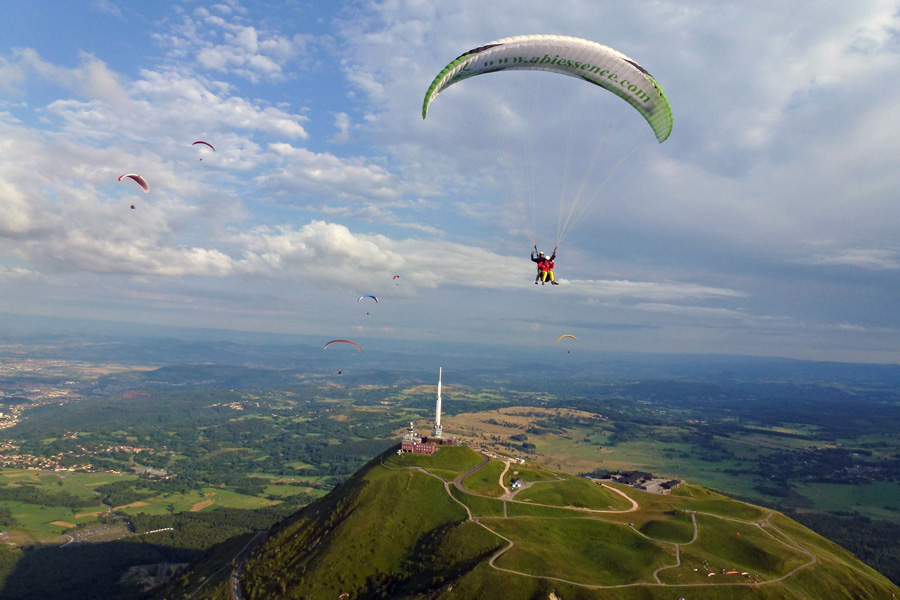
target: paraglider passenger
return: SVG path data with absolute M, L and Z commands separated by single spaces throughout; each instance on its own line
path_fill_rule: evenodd
M 554 260 L 556 256 L 556 251 L 554 250 L 553 254 L 545 261 L 544 281 L 549 279 L 552 285 L 560 285 L 555 280 L 554 270 L 555 266 Z

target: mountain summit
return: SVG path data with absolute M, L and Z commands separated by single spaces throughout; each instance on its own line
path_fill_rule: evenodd
M 682 484 L 670 494 L 654 494 L 606 481 L 595 481 L 495 456 L 482 455 L 465 446 L 449 446 L 432 455 L 385 453 L 373 460 L 337 489 L 278 525 L 248 558 L 239 573 L 244 598 L 255 600 L 278 598 L 335 600 L 341 598 L 661 599 L 765 598 L 880 599 L 900 597 L 900 589 L 846 551 L 777 512 L 740 502 L 696 486 Z

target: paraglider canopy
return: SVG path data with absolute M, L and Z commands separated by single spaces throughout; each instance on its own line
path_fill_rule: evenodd
M 125 178 L 129 178 L 133 180 L 139 184 L 145 193 L 149 192 L 149 186 L 147 182 L 141 175 L 137 174 L 122 174 L 117 180 L 121 182 Z
M 572 76 L 606 89 L 626 101 L 638 111 L 648 123 L 660 143 L 666 140 L 672 131 L 672 111 L 664 92 L 653 77 L 635 61 L 613 49 L 592 41 L 572 37 L 552 35 L 526 35 L 497 40 L 465 52 L 443 69 L 435 78 L 427 91 L 423 102 L 422 117 L 426 117 L 429 106 L 442 91 L 453 84 L 477 75 L 507 70 L 542 70 Z
M 352 341 L 340 339 L 335 339 L 337 340 L 332 340 L 328 342 L 324 345 L 323 349 L 327 349 L 329 345 L 337 343 L 342 343 L 349 344 L 355 347 L 362 353 L 362 350 L 360 346 Z
M 570 338 L 574 340 L 577 339 L 574 335 L 568 334 L 563 334 L 565 335 L 561 335 L 556 341 L 557 345 L 563 338 Z
M 371 298 L 377 303 L 378 303 L 378 299 L 373 295 L 364 295 L 360 297 L 359 296 L 358 302 L 365 298 Z
M 215 149 L 212 145 L 207 142 L 200 140 L 193 142 L 192 146 L 200 144 L 208 146 L 208 147 L 214 151 L 215 151 Z

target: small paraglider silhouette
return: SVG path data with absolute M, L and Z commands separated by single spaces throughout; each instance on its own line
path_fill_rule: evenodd
M 561 335 L 557 340 L 556 342 L 558 345 L 560 341 L 565 338 L 570 338 L 574 340 L 578 339 L 574 335 L 568 334 L 563 334 L 565 335 Z M 569 354 L 572 352 L 569 350 L 567 350 L 567 354 Z
M 339 369 L 338 374 L 338 375 L 342 375 L 342 369 Z
M 337 340 L 332 340 L 328 342 L 324 345 L 323 349 L 328 347 L 330 345 L 336 343 L 343 343 L 351 345 L 355 347 L 362 353 L 362 350 L 360 346 L 354 342 L 347 340 L 339 339 L 335 339 Z
M 365 298 L 369 298 L 373 299 L 378 304 L 378 300 L 376 296 L 372 295 L 364 295 L 359 297 L 358 302 L 364 299 Z M 367 315 L 371 314 L 367 310 Z
M 197 146 L 195 145 L 201 144 L 207 146 L 214 152 L 215 152 L 215 148 L 210 144 L 207 142 L 200 140 L 193 142 L 192 146 Z M 203 160 L 202 156 L 199 160 L 201 161 Z

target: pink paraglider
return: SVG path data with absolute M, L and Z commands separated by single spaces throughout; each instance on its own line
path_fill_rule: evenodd
M 121 182 L 125 178 L 129 178 L 133 180 L 139 184 L 145 193 L 149 192 L 149 186 L 147 182 L 141 175 L 137 174 L 122 174 L 117 180 Z

